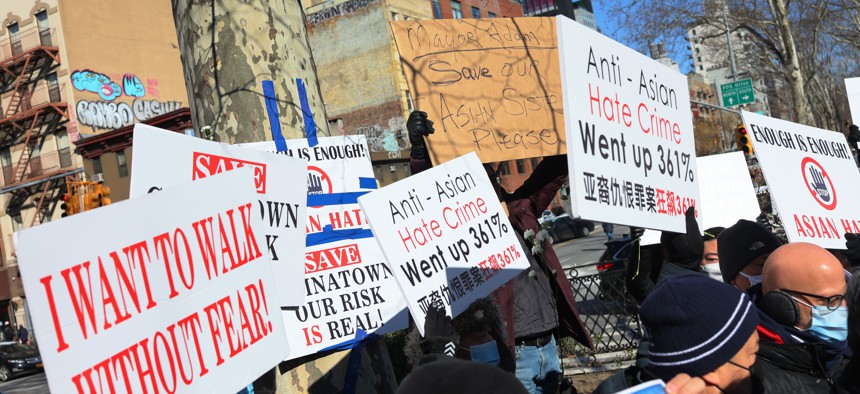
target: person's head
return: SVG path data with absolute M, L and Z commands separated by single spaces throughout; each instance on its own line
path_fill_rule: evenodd
M 459 336 L 459 341 L 456 353 L 458 358 L 496 365 L 504 369 L 513 369 L 514 361 L 512 356 L 505 345 L 506 336 L 502 327 L 502 319 L 501 314 L 493 299 L 488 297 L 479 299 L 470 304 L 469 308 L 453 319 L 452 326 Z
M 749 369 L 755 361 L 758 344 L 757 326 L 759 322 L 757 313 L 746 295 L 738 292 L 729 285 L 695 274 L 670 277 L 661 280 L 641 305 L 640 313 L 642 321 L 651 336 L 649 351 L 650 365 L 646 368 L 665 381 L 680 373 L 702 378 L 707 385 L 707 392 L 747 393 L 751 391 L 751 377 Z
M 762 273 L 762 298 L 758 303 L 759 308 L 780 324 L 807 331 L 812 335 L 826 342 L 844 342 L 847 335 L 847 310 L 845 299 L 847 288 L 845 273 L 839 261 L 825 249 L 809 243 L 797 242 L 781 246 L 768 257 Z
M 761 281 L 762 268 L 768 256 L 781 245 L 781 241 L 766 228 L 759 223 L 747 220 L 739 220 L 736 224 L 724 230 L 718 237 L 718 255 L 723 281 L 733 285 L 740 290 L 744 291 Z
M 703 237 L 704 245 L 702 263 L 701 261 L 702 268 L 708 275 L 715 279 L 722 280 L 722 277 L 719 264 L 717 237 L 726 229 L 724 227 L 712 227 L 704 231 Z

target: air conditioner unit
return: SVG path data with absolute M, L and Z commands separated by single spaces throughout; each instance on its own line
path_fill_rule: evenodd
M 104 178 L 103 173 L 97 173 L 92 176 L 92 181 L 95 182 L 104 182 Z

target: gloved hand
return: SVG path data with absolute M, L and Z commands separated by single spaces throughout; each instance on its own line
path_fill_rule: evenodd
M 411 150 L 411 157 L 419 160 L 426 158 L 426 146 L 424 137 L 434 133 L 433 122 L 427 118 L 427 113 L 425 112 L 416 110 L 411 113 L 406 123 L 406 127 L 408 132 L 410 142 L 412 147 Z
M 453 357 L 455 352 L 455 342 L 458 336 L 453 327 L 452 322 L 452 318 L 448 316 L 443 308 L 434 307 L 430 307 L 427 312 L 424 324 L 424 336 L 421 342 L 422 351 L 426 354 L 439 353 L 451 356 Z
M 851 265 L 856 268 L 860 266 L 860 234 L 846 233 L 844 236 L 846 240 L 846 249 L 847 247 L 846 255 Z
M 640 227 L 632 227 L 632 226 L 629 228 L 630 232 L 630 237 L 632 241 L 638 242 L 641 237 L 643 236 L 645 229 Z

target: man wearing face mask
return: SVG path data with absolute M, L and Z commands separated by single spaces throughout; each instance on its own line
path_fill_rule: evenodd
M 766 228 L 759 223 L 747 220 L 739 220 L 736 224 L 722 231 L 717 238 L 717 249 L 720 269 L 723 282 L 733 285 L 741 291 L 745 291 L 761 282 L 762 269 L 768 256 L 782 244 L 780 240 Z
M 703 235 L 704 247 L 703 252 L 703 257 L 701 263 L 702 271 L 706 273 L 713 279 L 721 281 L 723 280 L 719 264 L 718 247 L 717 237 L 726 229 L 723 227 L 715 227 L 705 230 Z
M 766 321 L 762 319 L 763 328 L 758 329 L 762 339 L 758 355 L 760 362 L 753 371 L 764 378 L 763 383 L 765 391 L 782 392 L 826 393 L 830 392 L 852 355 L 847 343 L 847 311 L 845 296 L 847 290 L 846 275 L 839 261 L 823 248 L 809 243 L 791 243 L 778 248 L 767 258 L 762 274 L 761 293 L 752 296 L 760 311 L 789 334 L 772 335 L 775 330 L 770 330 Z

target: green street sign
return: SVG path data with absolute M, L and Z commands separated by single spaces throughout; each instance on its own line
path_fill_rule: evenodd
M 720 88 L 724 107 L 731 107 L 755 102 L 754 91 L 751 78 L 720 85 Z

